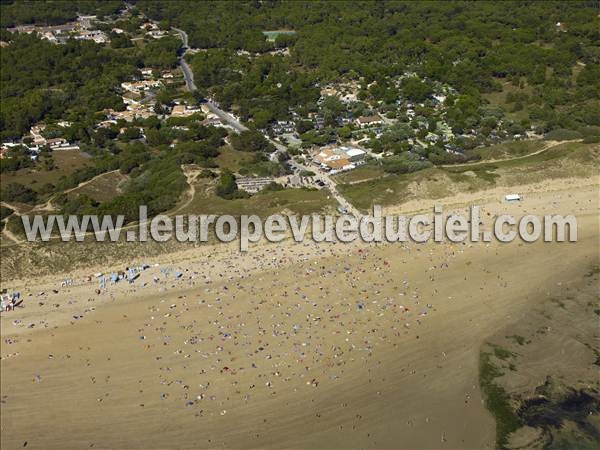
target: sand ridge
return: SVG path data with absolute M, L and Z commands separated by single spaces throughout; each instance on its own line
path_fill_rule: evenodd
M 482 402 L 476 375 L 480 343 L 531 309 L 553 284 L 573 278 L 598 258 L 598 193 L 594 188 L 533 195 L 522 204 L 509 206 L 517 212 L 578 213 L 579 243 L 375 245 L 360 243 L 346 245 L 261 247 L 257 252 L 233 258 L 230 248 L 217 255 L 171 261 L 185 274 L 179 281 L 156 267 L 143 273 L 134 285 L 118 284 L 96 296 L 94 283 L 61 289 L 59 279 L 47 278 L 41 286 L 27 285 L 26 308 L 2 315 L 2 448 L 65 448 L 493 448 L 495 423 Z M 499 213 L 498 204 L 485 205 L 485 213 Z

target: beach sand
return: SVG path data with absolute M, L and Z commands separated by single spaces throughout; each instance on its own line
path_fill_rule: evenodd
M 583 274 L 599 259 L 598 181 L 561 189 L 523 192 L 524 202 L 507 206 L 500 197 L 481 204 L 483 221 L 497 214 L 575 214 L 578 220 L 578 243 L 400 244 L 283 244 L 258 246 L 242 256 L 231 246 L 166 256 L 131 285 L 122 282 L 95 294 L 96 284 L 79 281 L 99 268 L 73 271 L 74 286 L 61 288 L 62 275 L 35 280 L 13 280 L 9 286 L 25 295 L 25 308 L 1 314 L 1 442 L 4 448 L 125 448 L 494 448 L 495 424 L 482 399 L 478 383 L 478 352 L 487 338 L 520 319 L 546 297 L 553 288 Z M 458 210 L 472 201 L 456 199 L 447 203 Z M 175 279 L 175 269 L 184 275 Z

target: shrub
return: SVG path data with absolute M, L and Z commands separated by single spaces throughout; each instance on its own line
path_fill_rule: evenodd
M 8 217 L 14 212 L 12 209 L 5 206 L 0 206 L 0 221 L 3 220 Z
M 588 136 L 583 139 L 583 143 L 599 143 L 600 141 L 600 135 L 591 135 L 593 136 Z
M 217 176 L 218 175 L 214 172 L 208 169 L 204 169 L 200 172 L 199 177 L 204 178 L 216 178 Z
M 275 191 L 280 191 L 284 189 L 284 187 L 280 184 L 276 182 L 273 181 L 264 187 L 263 190 L 264 192 Z
M 587 127 L 583 127 L 578 130 L 582 135 L 586 137 L 591 136 L 600 136 L 600 126 L 585 126 Z
M 580 139 L 582 136 L 580 132 L 574 130 L 564 129 L 555 129 L 547 133 L 545 137 L 546 139 L 559 141 L 568 140 Z
M 222 171 L 216 190 L 216 194 L 221 197 L 227 199 L 234 199 L 236 191 L 238 191 L 238 187 L 235 181 L 235 177 L 231 171 L 226 169 Z
M 1 196 L 2 200 L 8 202 L 12 202 L 33 203 L 37 198 L 37 194 L 30 188 L 23 185 L 19 183 L 9 183 L 2 191 Z
M 432 166 L 432 163 L 428 161 L 422 161 L 418 156 L 405 153 L 398 156 L 383 159 L 382 162 L 383 168 L 385 172 L 399 174 L 415 172 Z

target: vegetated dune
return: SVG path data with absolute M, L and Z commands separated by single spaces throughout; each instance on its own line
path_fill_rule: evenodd
M 576 214 L 579 224 L 578 243 L 520 243 L 345 245 L 336 244 L 263 246 L 238 259 L 226 251 L 179 262 L 175 259 L 145 271 L 133 284 L 119 283 L 96 293 L 96 282 L 61 287 L 61 276 L 12 284 L 24 294 L 25 308 L 2 315 L 2 391 L 1 448 L 159 448 L 494 448 L 497 428 L 480 391 L 478 369 L 481 345 L 546 301 L 547 291 L 578 278 L 598 260 L 598 190 L 588 189 L 541 193 L 517 205 L 502 208 L 502 212 Z M 501 209 L 497 203 L 484 206 L 484 214 L 495 215 Z M 74 272 L 73 280 L 81 280 L 83 272 Z M 549 354 L 559 348 L 544 348 Z

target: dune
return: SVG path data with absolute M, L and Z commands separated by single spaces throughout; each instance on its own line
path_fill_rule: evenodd
M 25 295 L 25 308 L 1 314 L 2 448 L 283 448 L 494 448 L 496 424 L 485 406 L 478 382 L 478 355 L 485 340 L 522 318 L 555 287 L 579 276 L 598 260 L 598 186 L 565 189 L 533 192 L 519 205 L 507 205 L 497 200 L 482 205 L 484 214 L 576 214 L 579 226 L 577 243 L 401 244 L 290 244 L 261 246 L 242 256 L 224 247 L 179 260 L 174 255 L 145 271 L 133 285 L 119 283 L 96 294 L 97 284 L 78 282 L 64 288 L 60 283 L 65 276 L 56 275 L 37 280 L 12 280 L 10 285 Z M 68 275 L 79 281 L 89 268 Z M 175 278 L 174 269 L 184 274 Z

